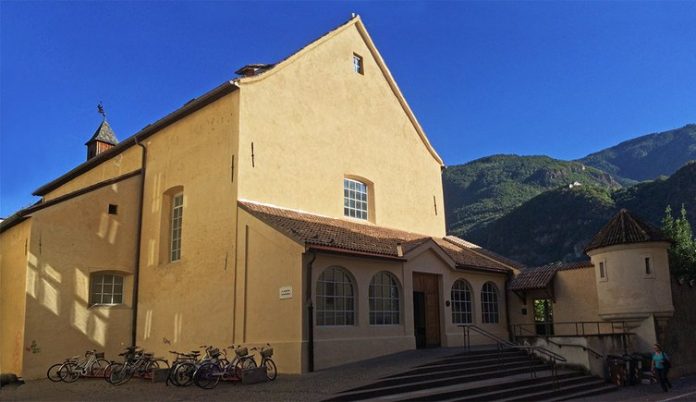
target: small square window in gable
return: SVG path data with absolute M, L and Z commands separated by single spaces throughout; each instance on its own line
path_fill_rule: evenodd
M 118 213 L 118 205 L 114 204 L 109 204 L 108 207 L 108 214 L 111 215 L 117 215 Z
M 354 53 L 353 56 L 353 68 L 354 72 L 364 75 L 364 67 L 363 60 L 362 56 L 359 55 Z

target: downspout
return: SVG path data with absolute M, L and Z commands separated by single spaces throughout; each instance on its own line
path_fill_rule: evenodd
M 132 321 L 131 346 L 135 347 L 137 338 L 138 297 L 139 293 L 139 284 L 140 262 L 141 252 L 142 230 L 142 226 L 144 203 L 144 197 L 146 170 L 147 154 L 147 150 L 145 146 L 139 142 L 137 136 L 134 139 L 136 144 L 142 148 L 141 167 L 141 178 L 139 198 L 139 202 L 138 219 L 136 237 L 135 267 L 133 287 L 133 293 L 132 304 L 133 306 Z
M 506 276 L 504 291 L 505 300 L 506 316 L 506 321 L 508 332 L 508 339 L 512 342 L 514 342 L 513 331 L 510 322 L 510 302 L 509 297 L 508 286 L 510 278 L 514 274 L 511 270 Z
M 314 372 L 314 309 L 312 299 L 312 265 L 316 258 L 316 253 L 311 250 L 307 253 L 311 255 L 310 259 L 307 263 L 307 284 L 306 299 L 308 314 L 307 323 L 308 321 L 308 372 Z

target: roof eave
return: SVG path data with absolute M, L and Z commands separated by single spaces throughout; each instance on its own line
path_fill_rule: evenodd
M 178 109 L 153 123 L 148 125 L 136 133 L 111 148 L 84 162 L 58 178 L 36 189 L 31 195 L 42 196 L 52 191 L 83 173 L 131 147 L 136 144 L 136 140 L 140 141 L 154 134 L 164 128 L 215 101 L 239 88 L 236 84 L 235 80 L 225 82 L 197 98 L 187 103 Z

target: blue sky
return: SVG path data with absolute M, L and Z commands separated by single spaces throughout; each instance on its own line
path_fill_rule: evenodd
M 85 145 L 100 121 L 95 104 L 103 100 L 112 126 L 121 140 L 233 76 L 236 69 L 246 63 L 275 63 L 346 20 L 352 12 L 358 12 L 428 136 L 448 166 L 496 153 L 544 154 L 563 159 L 573 159 L 633 137 L 696 122 L 696 2 L 194 2 L 1 2 L 0 9 L 0 216 L 4 217 L 35 201 L 30 192 L 85 160 Z

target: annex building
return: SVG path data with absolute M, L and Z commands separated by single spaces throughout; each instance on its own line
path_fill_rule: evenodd
M 543 319 L 561 321 L 623 322 L 624 327 L 634 329 L 632 345 L 639 348 L 656 341 L 658 321 L 669 318 L 673 312 L 666 250 L 670 243 L 652 228 L 623 211 L 598 234 L 588 251 L 592 261 L 571 267 L 556 265 L 530 269 L 446 233 L 441 172 L 444 166 L 407 103 L 359 17 L 355 17 L 277 64 L 250 64 L 237 71 L 239 77 L 222 84 L 120 142 L 105 119 L 88 142 L 87 161 L 34 191 L 42 200 L 0 223 L 1 280 L 0 287 L 0 371 L 41 378 L 50 364 L 93 347 L 113 356 L 132 343 L 166 357 L 169 350 L 195 350 L 200 345 L 273 344 L 279 372 L 300 373 L 419 347 L 460 346 L 465 342 L 461 325 L 471 325 L 504 339 L 537 334 L 539 317 L 533 313 L 535 305 L 547 305 Z M 492 343 L 485 335 L 473 334 L 471 343 Z M 603 340 L 592 348 L 619 347 Z

